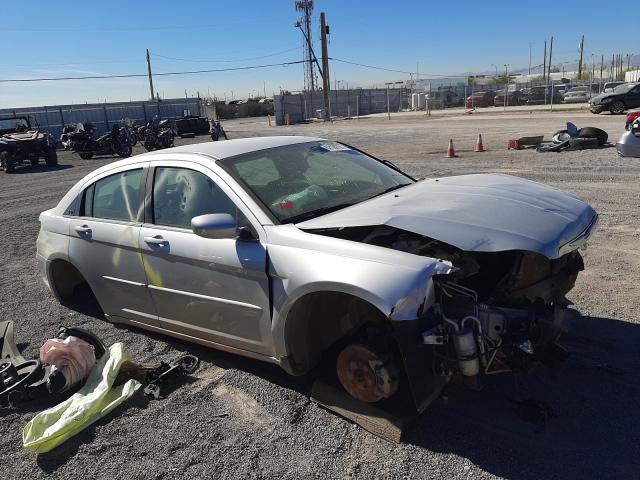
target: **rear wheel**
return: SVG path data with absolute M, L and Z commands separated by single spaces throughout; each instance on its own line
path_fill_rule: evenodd
M 47 166 L 56 166 L 58 163 L 57 152 L 54 146 L 49 146 L 45 148 L 44 154 L 45 162 Z
M 80 153 L 79 154 L 80 158 L 84 160 L 88 160 L 92 158 L 93 156 L 93 154 L 89 152 L 82 152 Z
M 116 154 L 122 158 L 126 158 L 132 155 L 132 148 L 131 144 L 127 143 L 123 143 L 118 146 L 117 145 Z
M 11 153 L 6 151 L 0 152 L 0 164 L 4 169 L 5 173 L 9 174 L 15 172 L 15 159 Z
M 613 114 L 620 114 L 624 113 L 625 107 L 624 103 L 621 101 L 617 101 L 613 102 L 610 108 L 610 112 Z

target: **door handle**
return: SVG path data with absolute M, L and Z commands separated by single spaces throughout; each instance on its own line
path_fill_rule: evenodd
M 144 242 L 151 245 L 156 245 L 160 246 L 163 245 L 168 244 L 168 241 L 164 239 L 161 235 L 158 235 L 154 236 L 147 236 L 143 237 Z
M 83 226 L 75 226 L 75 231 L 79 233 L 80 234 L 90 234 L 92 231 L 92 229 L 86 225 L 81 225 Z

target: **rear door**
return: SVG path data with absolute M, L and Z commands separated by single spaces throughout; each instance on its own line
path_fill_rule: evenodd
M 70 219 L 70 231 L 69 256 L 91 287 L 106 315 L 126 318 L 143 323 L 157 325 L 156 311 L 146 285 L 146 276 L 138 243 L 143 215 L 143 198 L 147 164 L 121 168 L 104 174 L 84 188 L 77 217 Z
M 160 327 L 185 335 L 252 352 L 273 355 L 269 293 L 269 282 L 266 270 L 265 234 L 257 220 L 228 186 L 206 167 L 193 162 L 154 161 L 149 175 L 146 220 L 141 231 L 141 245 L 149 289 L 157 309 Z M 227 213 L 235 217 L 238 223 L 252 232 L 254 240 L 242 240 L 234 238 L 212 239 L 196 236 L 191 229 L 191 218 L 208 213 Z

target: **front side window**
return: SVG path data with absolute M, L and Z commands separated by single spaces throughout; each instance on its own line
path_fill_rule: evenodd
M 143 169 L 136 169 L 109 176 L 99 180 L 85 191 L 83 205 L 84 215 L 98 218 L 137 222 L 142 218 L 142 205 L 140 192 Z M 88 203 L 91 196 L 93 201 Z
M 237 207 L 221 189 L 207 176 L 201 173 L 190 169 L 170 167 L 157 167 L 155 171 L 153 193 L 153 216 L 155 225 L 160 225 L 191 229 L 191 219 L 197 216 L 208 214 L 227 213 L 231 215 L 238 221 L 238 214 Z
M 283 223 L 295 222 L 315 217 L 365 200 L 412 183 L 411 178 L 375 159 L 339 143 L 328 141 L 321 141 L 289 145 L 237 156 L 223 160 L 221 164 L 264 204 L 273 215 Z

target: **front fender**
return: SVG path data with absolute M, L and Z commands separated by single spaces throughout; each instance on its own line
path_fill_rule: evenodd
M 432 276 L 447 273 L 451 270 L 451 263 L 386 249 L 386 261 L 375 260 L 286 246 L 270 245 L 268 249 L 269 255 L 269 270 L 272 281 L 273 309 L 272 330 L 277 357 L 286 357 L 285 329 L 287 316 L 293 305 L 301 298 L 309 293 L 330 291 L 345 293 L 358 297 L 374 306 L 386 317 L 398 321 L 416 319 L 420 314 L 434 299 Z M 393 262 L 395 256 L 402 257 L 402 261 Z M 406 256 L 412 257 L 410 264 L 406 261 Z M 381 248 L 379 247 L 362 246 L 368 248 Z

